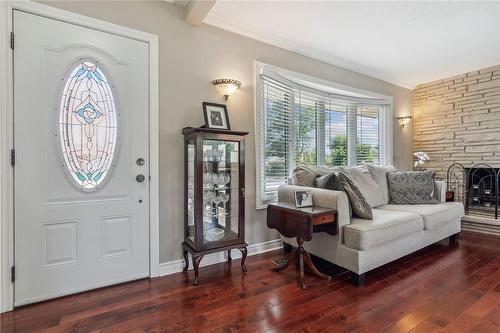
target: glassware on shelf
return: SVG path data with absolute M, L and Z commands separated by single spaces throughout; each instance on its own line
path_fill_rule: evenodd
M 491 190 L 487 189 L 489 190 L 484 190 L 484 194 L 489 195 L 491 194 Z
M 220 175 L 214 174 L 213 180 L 213 184 L 219 186 L 217 185 L 221 185 L 222 184 L 222 180 Z
M 211 189 L 211 188 L 213 184 L 213 179 L 215 175 L 215 174 L 211 172 L 207 172 L 203 174 L 203 185 L 204 189 Z
M 229 198 L 229 197 L 225 192 L 220 194 L 221 200 L 225 205 L 228 202 Z
M 473 186 L 472 186 L 474 190 L 478 190 L 479 189 L 479 185 L 477 184 L 473 184 Z
M 210 161 L 210 160 L 214 161 L 221 160 L 223 155 L 223 151 L 216 149 L 208 149 L 203 152 L 203 156 L 204 160 L 206 160 Z
M 225 173 L 220 173 L 220 174 L 212 172 L 205 172 L 203 175 L 203 186 L 205 190 L 212 189 L 213 184 L 214 185 L 219 186 L 229 184 L 231 180 L 229 174 Z
M 210 191 L 205 191 L 203 199 L 205 204 L 211 204 L 214 200 L 215 195 L 214 192 Z
M 213 200 L 213 202 L 217 207 L 222 201 L 221 195 L 219 195 L 215 194 Z

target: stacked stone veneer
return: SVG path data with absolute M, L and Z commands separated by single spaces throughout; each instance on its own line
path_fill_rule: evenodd
M 414 151 L 423 151 L 428 153 L 431 159 L 426 167 L 437 172 L 437 176 L 445 179 L 447 168 L 454 162 L 462 163 L 466 168 L 478 163 L 486 163 L 495 167 L 500 167 L 500 65 L 483 69 L 428 83 L 419 85 L 413 90 L 413 105 Z

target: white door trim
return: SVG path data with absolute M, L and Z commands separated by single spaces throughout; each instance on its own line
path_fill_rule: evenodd
M 10 269 L 14 262 L 14 242 L 13 169 L 10 164 L 10 151 L 13 145 L 13 53 L 10 47 L 10 37 L 12 22 L 13 10 L 18 10 L 101 31 L 146 42 L 149 46 L 149 61 L 150 65 L 149 82 L 149 122 L 150 190 L 150 277 L 159 276 L 159 163 L 158 100 L 158 36 L 59 9 L 49 6 L 27 1 L 23 2 L 13 1 L 9 2 L 0 2 L 0 28 L 0 270 L 0 312 L 13 310 L 14 295 L 13 286 L 11 282 Z

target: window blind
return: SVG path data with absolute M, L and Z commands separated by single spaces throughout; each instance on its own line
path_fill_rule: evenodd
M 294 145 L 295 151 L 294 164 L 299 165 L 316 165 L 318 160 L 317 157 L 317 151 L 318 141 L 317 143 L 319 112 L 322 107 L 321 100 L 315 95 L 300 91 L 296 91 L 297 98 L 295 102 L 294 119 L 295 130 L 294 131 L 295 136 Z
M 291 171 L 291 165 L 289 155 L 291 144 L 291 133 L 293 94 L 292 89 L 272 79 L 262 76 L 262 111 L 260 115 L 261 133 L 261 144 L 263 155 L 260 161 L 260 172 L 262 179 L 260 186 L 261 192 L 261 199 L 264 201 L 269 201 L 277 198 L 277 190 L 279 186 L 285 182 Z
M 334 100 L 330 100 L 325 110 L 324 133 L 325 142 L 324 151 L 324 164 L 330 166 L 344 166 L 348 165 L 348 135 L 347 131 L 348 105 L 336 102 Z
M 358 106 L 356 118 L 357 123 L 356 156 L 356 164 L 358 165 L 367 163 L 378 164 L 382 164 L 381 155 L 381 147 L 383 147 L 383 138 L 381 135 L 381 127 L 383 123 L 381 120 L 381 106 Z

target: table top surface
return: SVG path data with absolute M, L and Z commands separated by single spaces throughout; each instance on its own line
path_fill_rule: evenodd
M 294 211 L 305 214 L 314 215 L 329 213 L 333 213 L 336 212 L 336 209 L 320 207 L 309 207 L 297 208 L 294 204 L 286 202 L 278 202 L 276 203 L 269 203 L 268 206 L 272 206 L 275 207 Z

